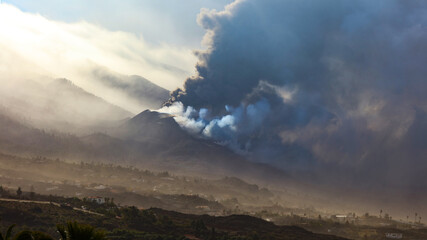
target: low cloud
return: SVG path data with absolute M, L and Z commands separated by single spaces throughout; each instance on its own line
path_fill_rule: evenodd
M 126 107 L 126 98 L 106 87 L 92 81 L 88 75 L 93 69 L 104 68 L 117 74 L 128 75 L 140 75 L 167 89 L 173 89 L 182 84 L 183 79 L 192 73 L 196 59 L 191 49 L 173 47 L 168 45 L 153 46 L 145 41 L 142 36 L 118 31 L 110 31 L 96 25 L 87 22 L 65 23 L 51 20 L 38 14 L 25 13 L 13 6 L 2 3 L 0 7 L 0 46 L 2 50 L 0 54 L 0 82 L 10 81 L 14 79 L 29 79 L 41 81 L 46 77 L 53 78 L 63 77 L 71 80 L 76 84 L 95 94 L 134 112 L 138 109 L 138 105 L 132 104 Z

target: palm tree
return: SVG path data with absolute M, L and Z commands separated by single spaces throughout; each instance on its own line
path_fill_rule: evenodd
M 58 231 L 61 236 L 61 240 L 104 240 L 105 238 L 105 234 L 101 231 L 96 230 L 95 228 L 89 225 L 79 224 L 76 222 L 68 222 L 66 227 L 62 225 L 58 225 L 57 228 Z
M 4 237 L 0 231 L 0 240 L 9 240 L 11 239 L 12 231 L 15 226 L 15 224 L 14 224 L 10 226 L 7 231 L 5 236 Z
M 0 232 L 0 240 L 10 240 L 12 236 L 12 231 L 15 226 L 17 225 L 15 224 L 11 225 L 8 229 L 7 228 L 6 235 L 2 236 L 4 235 Z

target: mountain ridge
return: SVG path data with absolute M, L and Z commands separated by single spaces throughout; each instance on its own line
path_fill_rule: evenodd
M 58 131 L 78 133 L 86 131 L 91 128 L 114 121 L 132 117 L 133 114 L 91 93 L 76 85 L 70 80 L 63 78 L 53 79 L 45 84 L 30 80 L 16 80 L 12 81 L 5 87 L 0 90 L 0 99 L 2 102 L 4 112 L 10 115 L 14 115 L 26 120 L 26 123 L 40 129 L 53 129 Z M 24 85 L 24 88 L 18 88 L 19 85 Z
M 206 140 L 196 138 L 183 131 L 172 117 L 146 110 L 118 127 L 116 134 L 97 132 L 80 137 L 59 132 L 47 132 L 21 124 L 17 121 L 0 114 L 0 130 L 4 132 L 0 139 L 0 150 L 6 153 L 21 155 L 46 156 L 46 157 L 66 159 L 72 161 L 90 161 L 128 165 L 133 165 L 150 169 L 203 176 L 217 177 L 222 176 L 233 176 L 258 182 L 260 180 L 267 181 L 273 179 L 289 180 L 286 173 L 265 164 L 250 162 L 226 148 Z M 146 124 L 135 124 L 142 129 L 128 128 L 134 124 L 143 121 Z M 143 129 L 158 135 L 144 134 Z M 125 135 L 129 133 L 139 133 L 135 135 Z M 176 131 L 171 135 L 169 130 Z
M 163 103 L 169 99 L 169 91 L 161 87 L 149 80 L 141 76 L 137 75 L 126 75 L 115 73 L 105 68 L 99 66 L 95 66 L 92 70 L 88 72 L 88 76 L 92 78 L 94 82 L 97 82 L 106 87 L 120 93 L 124 96 L 131 101 L 141 109 L 147 108 L 148 109 L 157 109 L 162 107 Z

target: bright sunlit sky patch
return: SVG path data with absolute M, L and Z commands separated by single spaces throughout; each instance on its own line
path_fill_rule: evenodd
M 0 62 L 3 67 L 3 76 L 12 76 L 13 73 L 4 71 L 12 69 L 16 62 L 23 63 L 33 68 L 18 69 L 20 73 L 29 72 L 29 76 L 35 77 L 34 71 L 48 77 L 57 78 L 68 78 L 80 86 L 108 100 L 114 98 L 106 95 L 106 88 L 102 91 L 86 77 L 90 66 L 105 68 L 113 72 L 125 75 L 140 75 L 169 90 L 181 87 L 186 78 L 194 72 L 194 66 L 197 60 L 193 53 L 195 49 L 204 48 L 201 44 L 205 31 L 198 25 L 196 20 L 201 8 L 222 9 L 231 0 L 207 0 L 169 1 L 131 0 L 122 1 L 104 0 L 85 1 L 47 0 L 34 1 L 20 0 L 3 1 L 0 10 L 0 45 L 3 51 L 0 55 Z
M 231 0 L 194 0 L 180 1 L 176 0 L 166 1 L 134 0 L 117 1 L 109 0 L 78 0 L 74 1 L 56 0 L 29 1 L 25 0 L 7 0 L 0 5 L 0 72 L 0 84 L 15 79 L 25 79 L 34 80 L 60 78 L 67 78 L 86 90 L 128 110 L 138 112 L 141 107 L 130 100 L 116 94 L 114 89 L 109 89 L 95 82 L 90 76 L 91 71 L 101 68 L 122 75 L 139 75 L 168 90 L 173 90 L 182 86 L 186 78 L 194 74 L 194 67 L 197 61 L 194 50 L 207 47 L 201 44 L 205 31 L 197 22 L 197 16 L 202 8 L 222 10 Z
M 3 0 L 2 3 L 8 3 L 17 7 L 25 12 L 38 13 L 47 18 L 53 20 L 63 21 L 70 23 L 84 20 L 90 23 L 98 25 L 112 31 L 123 31 L 132 33 L 143 36 L 145 40 L 153 44 L 160 44 L 164 43 L 174 45 L 192 48 L 196 48 L 200 47 L 200 42 L 204 34 L 204 30 L 196 24 L 196 17 L 201 8 L 215 9 L 219 10 L 223 9 L 225 5 L 233 1 L 230 0 L 125 0 L 121 1 L 113 0 L 76 0 L 72 1 L 64 0 L 40 0 L 36 1 L 22 0 Z

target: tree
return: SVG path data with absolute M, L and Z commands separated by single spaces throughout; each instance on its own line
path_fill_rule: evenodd
M 18 187 L 17 193 L 16 191 L 18 197 L 21 198 L 22 192 L 21 187 Z
M 15 236 L 14 240 L 53 240 L 53 238 L 45 233 L 36 231 L 23 231 L 21 232 Z
M 193 220 L 193 223 L 192 221 L 191 226 L 194 231 L 196 237 L 199 237 L 208 230 L 203 221 L 204 220 Z
M 385 219 L 390 220 L 391 217 L 390 217 L 388 213 L 385 213 L 384 216 Z
M 4 197 L 8 195 L 8 191 L 4 188 L 2 188 L 4 187 L 0 185 L 0 197 Z
M 30 189 L 30 199 L 34 199 L 35 195 L 35 192 L 33 184 Z
M 12 233 L 13 229 L 15 226 L 15 224 L 14 224 L 10 226 L 7 230 L 5 235 L 3 236 L 1 232 L 0 233 L 0 240 L 10 240 L 11 238 Z
M 57 225 L 57 229 L 61 236 L 61 240 L 104 240 L 105 236 L 104 232 L 96 230 L 95 228 L 89 225 L 80 224 L 76 222 L 68 222 L 66 227 L 62 225 Z
M 131 223 L 129 222 L 133 222 L 139 220 L 140 214 L 139 215 L 139 210 L 134 206 L 130 206 L 132 207 L 123 208 L 122 210 L 122 214 L 125 221 Z
M 167 216 L 163 216 L 159 218 L 159 223 L 165 228 L 169 230 L 173 230 L 174 229 L 174 225 L 171 219 Z
M 255 232 L 254 231 L 251 235 L 251 240 L 259 240 L 259 237 L 257 233 Z
M 214 227 L 212 227 L 210 236 L 210 240 L 216 240 L 216 232 Z

